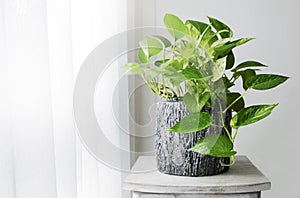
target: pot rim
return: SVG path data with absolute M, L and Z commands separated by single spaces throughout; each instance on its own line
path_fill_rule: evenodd
M 183 102 L 183 97 L 181 97 L 176 99 L 172 98 L 168 98 L 170 99 L 163 98 L 159 101 L 158 102 L 158 103 L 163 102 L 163 103 L 168 102 Z

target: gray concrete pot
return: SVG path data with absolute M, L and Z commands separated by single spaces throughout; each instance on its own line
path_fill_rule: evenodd
M 166 174 L 182 176 L 205 176 L 219 174 L 227 171 L 229 167 L 221 166 L 220 161 L 228 164 L 231 160 L 228 158 L 223 158 L 213 157 L 197 153 L 190 151 L 186 151 L 190 148 L 200 139 L 210 134 L 225 134 L 225 130 L 215 127 L 210 127 L 204 130 L 195 133 L 183 134 L 170 132 L 166 131 L 178 121 L 184 117 L 189 113 L 183 101 L 162 101 L 157 104 L 156 129 L 156 139 L 155 144 L 157 167 L 159 171 Z M 214 115 L 213 118 L 215 123 L 222 122 L 218 112 L 214 112 L 209 108 L 205 108 L 204 111 Z M 225 122 L 229 129 L 229 124 L 231 117 L 231 112 L 230 112 L 225 115 Z

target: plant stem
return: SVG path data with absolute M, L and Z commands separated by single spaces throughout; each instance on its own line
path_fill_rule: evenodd
M 178 85 L 176 88 L 177 96 L 180 97 L 180 89 Z
M 174 52 L 175 50 L 176 38 L 172 47 L 172 60 L 174 60 Z
M 233 137 L 233 141 L 234 141 L 237 135 L 238 131 L 238 129 L 236 129 L 236 130 Z
M 226 132 L 228 137 L 232 143 L 235 141 L 233 140 L 231 135 L 229 131 L 225 125 L 225 123 L 222 110 L 221 104 L 219 102 L 220 109 L 220 113 L 222 124 L 223 127 Z
M 233 154 L 231 157 L 230 155 L 230 159 L 233 161 L 229 164 L 226 164 L 221 161 L 220 162 L 221 165 L 224 166 L 233 166 L 235 163 L 236 162 L 235 157 Z
M 223 112 L 224 113 L 234 104 L 243 97 L 245 96 L 245 94 L 251 89 L 247 89 L 244 93 L 235 100 L 228 106 L 227 107 Z
M 163 76 L 161 76 L 162 80 L 162 84 L 164 93 L 168 99 L 168 93 L 166 89 L 165 80 Z

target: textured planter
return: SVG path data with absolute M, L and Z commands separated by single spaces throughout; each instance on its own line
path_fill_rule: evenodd
M 183 101 L 163 101 L 158 103 L 157 107 L 156 136 L 155 146 L 156 152 L 157 167 L 159 171 L 166 174 L 182 176 L 205 176 L 219 174 L 227 171 L 230 167 L 222 166 L 219 161 L 229 164 L 230 160 L 229 158 L 223 158 L 213 157 L 197 153 L 190 151 L 186 151 L 190 148 L 200 139 L 210 134 L 225 134 L 225 130 L 215 127 L 210 127 L 204 130 L 195 133 L 183 134 L 170 132 L 166 131 L 178 121 L 184 117 L 189 113 Z M 220 123 L 221 119 L 218 112 L 212 113 L 211 109 L 206 108 L 203 110 L 213 115 L 214 123 Z M 225 115 L 225 123 L 230 130 L 229 123 L 231 116 L 231 111 Z

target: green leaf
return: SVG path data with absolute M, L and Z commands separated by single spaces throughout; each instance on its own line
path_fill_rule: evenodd
M 216 65 L 213 68 L 212 73 L 213 71 L 212 75 L 213 73 L 212 81 L 214 82 L 220 79 L 223 75 L 225 71 L 226 65 L 226 63 L 227 57 L 222 57 L 224 58 L 221 58 L 216 61 Z
M 141 64 L 139 64 L 135 62 L 131 62 L 133 63 L 128 63 L 124 65 L 123 64 L 123 68 L 124 68 L 128 69 L 131 74 L 142 74 L 142 70 L 143 71 L 140 65 Z
M 201 34 L 200 31 L 191 24 L 186 22 L 185 24 L 186 26 L 186 34 L 188 37 L 190 39 L 194 41 L 198 41 L 199 38 Z
M 214 18 L 210 17 L 208 17 L 209 20 L 211 24 L 217 31 L 226 30 L 229 32 L 224 32 L 220 33 L 220 35 L 222 38 L 226 38 L 231 37 L 233 36 L 233 32 L 232 31 L 227 25 L 220 21 Z
M 201 111 L 203 108 L 209 100 L 211 96 L 210 97 L 210 93 L 206 91 L 206 92 L 201 93 L 198 98 L 198 106 Z
M 154 78 L 158 77 L 161 73 L 161 72 L 160 68 L 144 68 L 145 75 L 148 76 L 152 76 L 150 77 Z
M 270 74 L 260 74 L 251 77 L 248 79 L 247 79 L 245 83 L 246 87 L 251 88 L 257 90 L 265 90 L 273 88 L 281 84 L 287 80 L 289 78 L 287 77 L 278 75 Z
M 182 74 L 186 79 L 187 80 L 199 80 L 203 79 L 203 77 L 199 70 L 197 68 L 189 66 L 190 67 L 185 67 L 187 68 L 183 69 Z
M 188 79 L 182 74 L 182 70 L 184 63 L 184 61 L 173 60 L 169 60 L 163 65 L 164 69 L 162 71 L 162 75 L 166 77 L 171 82 L 173 86 L 177 86 L 182 82 Z
M 254 39 L 252 38 L 243 38 L 241 39 L 240 39 L 233 41 L 221 46 L 216 46 L 214 49 L 214 50 L 217 54 L 218 55 L 222 57 L 226 55 L 234 48 L 241 45 L 246 43 Z
M 213 48 L 222 46 L 228 43 L 233 39 L 229 38 L 223 38 L 225 39 L 220 39 L 214 42 L 211 46 Z
M 240 71 L 240 73 L 242 77 L 243 82 L 243 86 L 244 90 L 247 90 L 249 88 L 247 84 L 246 83 L 247 80 L 251 77 L 256 75 L 256 74 L 255 70 L 251 69 L 246 69 L 248 70 Z
M 203 130 L 211 125 L 212 121 L 211 115 L 205 112 L 195 112 L 197 113 L 192 113 L 186 116 L 169 129 L 170 132 L 185 133 L 190 133 Z
M 195 43 L 189 41 L 185 41 L 181 40 L 180 42 L 177 42 L 177 44 L 175 48 L 174 49 L 176 53 L 177 51 L 178 56 L 180 56 L 184 58 L 184 59 L 188 59 L 197 56 L 199 53 L 199 49 L 195 44 Z
M 200 33 L 200 34 L 204 32 L 207 28 L 208 26 L 209 28 L 209 25 L 205 23 L 197 21 L 192 20 L 188 20 L 187 19 L 186 24 L 190 24 L 196 28 Z
M 158 35 L 156 35 L 152 36 L 158 39 L 163 43 L 165 49 L 166 48 L 171 46 L 171 42 L 166 38 L 162 36 Z
M 210 98 L 210 93 L 208 92 L 204 92 L 196 96 L 198 97 L 198 101 L 197 99 L 195 95 L 191 95 L 190 93 L 186 93 L 183 98 L 185 104 L 190 113 L 200 112 L 203 108 L 207 102 Z
M 232 51 L 230 51 L 227 55 L 226 66 L 226 70 L 230 69 L 234 66 L 235 60 L 235 59 L 234 55 Z
M 167 67 L 162 71 L 162 75 L 171 82 L 173 86 L 177 86 L 181 83 L 186 80 L 185 76 L 183 74 L 173 67 L 167 66 L 169 67 Z
M 230 93 L 227 93 L 226 96 L 227 102 L 227 106 L 231 105 L 234 101 L 240 97 L 242 95 L 239 93 L 234 92 Z M 243 109 L 245 105 L 244 99 L 242 98 L 241 98 L 235 102 L 231 107 L 231 109 L 232 109 L 237 112 Z
M 197 82 L 196 82 L 193 80 L 187 80 L 186 83 L 186 88 L 187 92 L 188 92 L 198 98 L 198 101 L 200 101 L 199 97 L 203 94 L 201 93 L 203 93 L 209 89 L 209 87 L 205 80 L 205 79 L 201 80 L 197 80 Z
M 171 14 L 166 14 L 164 17 L 164 24 L 168 29 L 168 30 L 172 37 L 174 37 L 176 41 L 177 40 L 181 38 L 185 35 L 186 31 L 186 27 L 182 21 L 176 16 Z
M 186 93 L 183 98 L 183 100 L 187 108 L 190 113 L 200 112 L 201 110 L 198 105 L 195 96 L 191 95 L 190 93 Z
M 267 66 L 259 62 L 255 61 L 247 61 L 240 63 L 237 67 L 232 70 L 233 71 L 237 71 L 241 69 L 252 67 L 267 67 Z
M 218 38 L 215 33 L 211 30 L 211 28 L 208 24 L 201 22 L 192 20 L 188 20 L 187 19 L 186 24 L 191 24 L 193 26 L 200 32 L 201 36 L 200 46 L 207 48 L 209 44 L 210 45 L 217 41 L 218 39 Z
M 234 83 L 230 82 L 228 78 L 226 77 L 221 78 L 223 79 L 223 82 L 227 90 L 231 87 L 235 85 Z
M 157 54 L 161 52 L 163 48 L 162 44 L 157 40 L 149 37 L 146 37 L 141 41 L 139 43 L 144 53 L 148 59 Z
M 166 67 L 164 68 L 172 68 L 176 70 L 177 71 L 179 71 L 183 69 L 184 61 L 174 60 L 170 60 L 166 62 L 164 66 Z
M 160 66 L 165 63 L 169 61 L 171 59 L 166 59 L 164 60 L 159 60 L 155 61 L 154 65 L 159 67 Z
M 271 114 L 272 110 L 279 104 L 273 104 L 271 105 L 257 105 L 248 107 L 240 111 L 232 118 L 230 123 L 231 127 L 237 129 L 242 126 L 248 125 L 256 122 L 266 117 Z
M 228 157 L 232 156 L 236 154 L 236 151 L 233 151 L 233 144 L 227 136 L 218 134 L 212 134 L 214 135 L 209 135 L 199 140 L 189 151 L 193 151 L 198 153 L 216 157 Z
M 148 63 L 149 60 L 148 59 L 146 55 L 142 49 L 143 48 L 139 48 L 138 53 L 138 57 L 140 61 L 140 62 L 146 64 L 144 63 Z

